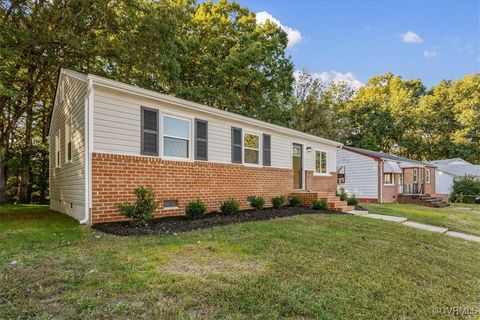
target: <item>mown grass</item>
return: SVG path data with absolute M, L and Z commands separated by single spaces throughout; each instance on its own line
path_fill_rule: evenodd
M 74 220 L 43 207 L 1 207 L 0 212 L 0 318 L 111 319 L 117 318 L 186 319 L 300 319 L 414 319 L 439 317 L 434 312 L 434 307 L 477 306 L 480 301 L 480 245 L 391 223 L 347 215 L 307 215 L 269 221 L 244 223 L 174 235 L 125 238 L 96 233 L 88 228 L 79 226 Z
M 478 210 L 464 210 L 455 206 L 447 208 L 434 208 L 412 204 L 399 204 L 395 203 L 383 204 L 378 204 L 362 203 L 361 205 L 370 212 L 375 213 L 404 217 L 413 221 L 445 227 L 455 231 L 463 232 L 475 235 L 480 235 L 480 205 Z

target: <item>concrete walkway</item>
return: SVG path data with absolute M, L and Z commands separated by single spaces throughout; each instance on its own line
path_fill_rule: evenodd
M 348 213 L 358 216 L 364 217 L 398 223 L 411 227 L 432 232 L 439 233 L 469 241 L 477 242 L 480 243 L 480 236 L 476 236 L 459 232 L 449 231 L 448 228 L 435 226 L 416 222 L 410 221 L 406 218 L 396 216 L 392 216 L 379 214 L 372 214 L 367 211 L 357 210 L 353 210 Z

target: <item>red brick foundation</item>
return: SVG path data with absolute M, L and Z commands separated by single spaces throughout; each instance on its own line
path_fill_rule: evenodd
M 380 201 L 376 198 L 358 198 L 359 202 L 368 203 L 377 203 Z
M 94 153 L 92 157 L 92 166 L 93 186 L 92 195 L 93 199 L 92 223 L 125 220 L 123 216 L 118 213 L 117 204 L 122 202 L 135 200 L 134 189 L 143 185 L 153 188 L 160 206 L 156 213 L 156 217 L 178 215 L 183 215 L 186 202 L 199 198 L 205 202 L 209 211 L 219 211 L 220 202 L 232 198 L 240 201 L 242 210 L 249 208 L 246 198 L 250 195 L 260 195 L 266 198 L 266 206 L 270 205 L 270 198 L 276 195 L 288 195 L 293 189 L 293 171 L 288 169 L 261 167 L 251 167 L 233 164 L 224 164 L 204 162 L 187 162 L 163 160 L 159 158 L 150 157 L 115 155 Z M 336 185 L 322 176 L 321 182 L 310 183 L 311 186 L 329 190 L 335 192 Z M 166 209 L 162 206 L 165 200 L 178 200 L 178 208 Z M 311 178 L 307 178 L 307 187 L 310 181 L 316 181 L 316 176 Z M 328 177 L 335 183 L 334 178 Z

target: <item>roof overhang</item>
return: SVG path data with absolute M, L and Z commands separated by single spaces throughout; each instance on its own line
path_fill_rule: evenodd
M 384 172 L 387 173 L 402 173 L 402 170 L 398 163 L 393 161 L 385 161 L 384 164 Z

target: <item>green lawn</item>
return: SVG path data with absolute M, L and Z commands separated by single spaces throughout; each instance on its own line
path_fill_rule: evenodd
M 470 203 L 451 203 L 451 206 L 459 208 L 468 208 L 476 211 L 480 211 L 480 204 Z
M 124 238 L 105 235 L 80 226 L 73 220 L 43 207 L 23 206 L 0 207 L 0 319 L 20 318 L 91 319 L 139 318 L 168 319 L 203 319 L 207 318 L 226 319 L 414 319 L 438 317 L 434 312 L 436 307 L 476 307 L 480 302 L 480 245 L 437 234 L 425 232 L 392 223 L 348 215 L 307 215 L 269 221 L 245 223 L 174 235 Z
M 376 213 L 404 217 L 412 220 L 418 222 L 426 223 L 438 226 L 443 226 L 455 231 L 463 232 L 476 235 L 480 235 L 480 206 L 477 205 L 479 210 L 466 210 L 455 207 L 458 206 L 467 208 L 475 208 L 475 207 L 462 204 L 458 204 L 449 208 L 433 208 L 412 204 L 398 204 L 394 203 L 386 204 L 372 204 L 362 203 L 361 205 L 366 209 L 372 213 Z

